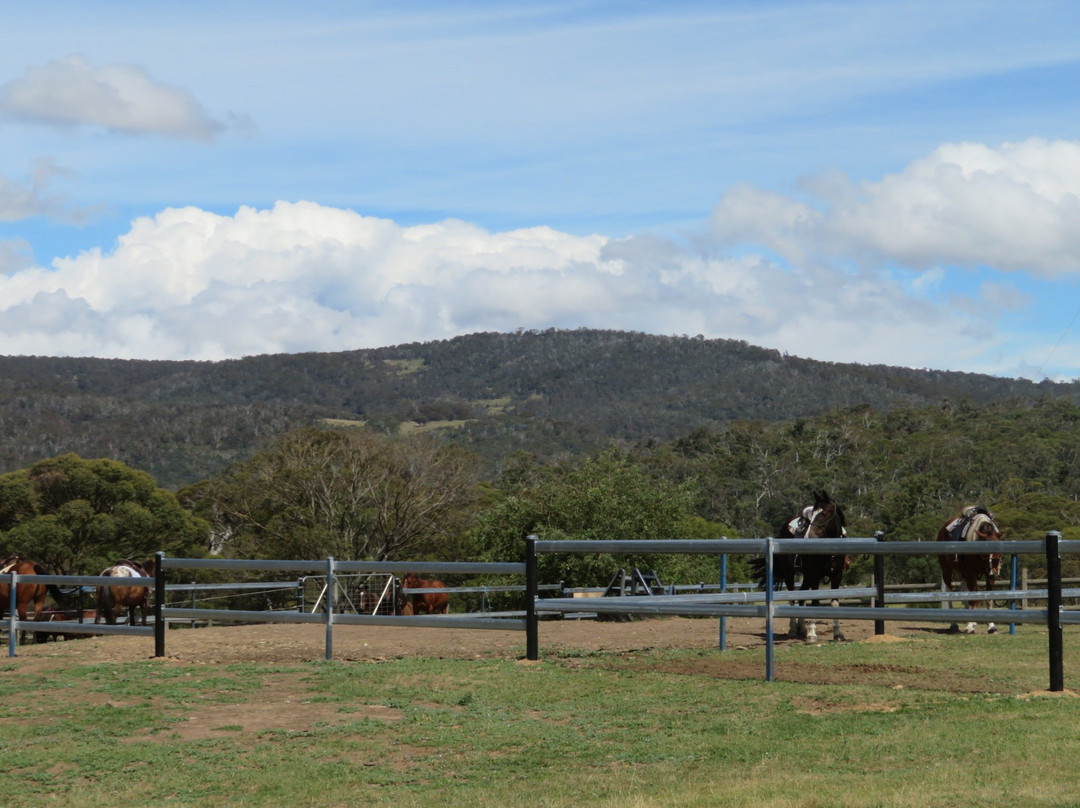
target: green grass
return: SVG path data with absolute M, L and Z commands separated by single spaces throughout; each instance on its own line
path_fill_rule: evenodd
M 6 777 L 0 778 L 0 805 L 101 806 L 560 806 L 748 806 L 816 808 L 858 806 L 1077 806 L 1080 796 L 1074 761 L 1080 745 L 1080 698 L 1048 695 L 1046 631 L 1024 626 L 1016 636 L 944 637 L 932 633 L 905 643 L 857 643 L 776 649 L 776 682 L 765 682 L 763 650 L 548 654 L 538 664 L 511 660 L 396 659 L 378 663 L 212 666 L 159 661 L 87 666 L 50 657 L 46 672 L 14 660 L 0 669 L 0 733 Z M 253 726 L 235 711 L 267 704 L 269 716 L 288 709 L 295 726 Z M 1066 689 L 1080 682 L 1080 633 L 1066 632 Z M 208 729 L 194 738 L 188 731 L 193 715 Z M 813 678 L 845 683 L 814 684 Z

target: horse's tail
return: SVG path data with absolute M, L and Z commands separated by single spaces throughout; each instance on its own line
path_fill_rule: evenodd
M 69 588 L 62 588 L 56 584 L 50 583 L 45 585 L 48 593 L 56 602 L 61 608 L 65 607 L 68 600 L 82 588 L 77 585 Z M 51 575 L 52 573 L 39 563 L 34 562 L 34 573 L 37 575 Z
M 765 556 L 757 556 L 750 559 L 749 565 L 754 578 L 757 582 L 760 589 L 765 589 L 767 582 L 767 566 Z
M 97 608 L 95 616 L 95 624 L 104 615 L 107 624 L 115 624 L 115 600 L 112 586 L 99 586 L 97 589 Z M 112 569 L 102 572 L 102 576 L 110 576 Z
M 78 585 L 68 587 L 64 587 L 54 584 L 48 584 L 47 587 L 48 592 L 51 596 L 61 608 L 66 608 L 73 598 L 80 594 L 82 587 Z

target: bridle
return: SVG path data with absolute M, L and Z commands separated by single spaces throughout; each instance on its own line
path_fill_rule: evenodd
M 828 507 L 823 507 L 815 511 L 811 516 L 810 523 L 805 534 L 807 538 L 826 538 L 825 534 L 829 525 L 834 522 L 838 523 L 837 537 L 843 536 L 843 522 L 840 517 L 840 513 L 835 503 L 832 503 L 832 512 L 822 521 L 821 518 L 825 513 Z M 811 532 L 816 532 L 817 535 L 811 536 Z
M 1002 554 L 998 553 L 991 553 L 987 555 L 987 565 L 986 574 L 988 577 L 997 578 L 1000 573 L 1000 568 L 1002 560 Z M 1000 540 L 1001 534 L 994 522 L 989 522 L 985 530 L 977 534 L 977 540 Z

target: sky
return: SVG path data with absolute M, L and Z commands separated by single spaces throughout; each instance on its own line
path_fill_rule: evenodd
M 445 339 L 475 332 L 592 328 L 739 340 L 806 358 L 1067 381 L 1080 378 L 1080 4 L 975 0 L 671 2 L 381 2 L 62 2 L 0 3 L 0 355 L 219 360 L 269 353 L 332 352 Z

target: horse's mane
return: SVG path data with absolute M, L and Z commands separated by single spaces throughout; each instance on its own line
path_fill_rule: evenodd
M 966 527 L 963 534 L 964 540 L 975 540 L 979 535 L 983 535 L 987 533 L 997 534 L 999 531 L 996 525 L 989 515 L 981 513 L 976 513 Z M 983 529 L 989 526 L 989 529 Z

